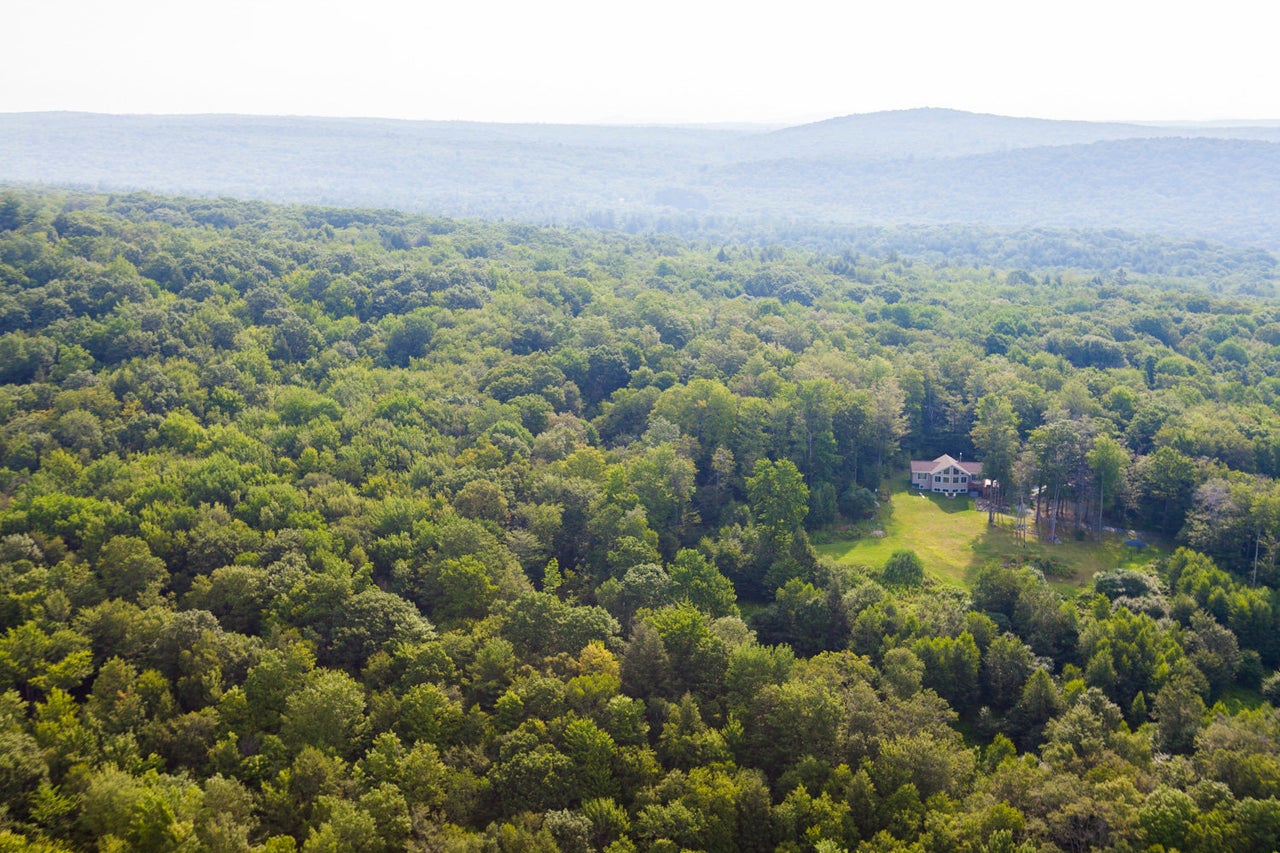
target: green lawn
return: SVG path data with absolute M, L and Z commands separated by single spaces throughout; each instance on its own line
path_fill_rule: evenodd
M 1124 536 L 1106 535 L 1100 544 L 1090 535 L 1084 540 L 1074 540 L 1072 528 L 1060 529 L 1061 544 L 1043 544 L 1032 533 L 1024 546 L 1015 540 L 1011 522 L 1006 516 L 995 528 L 989 527 L 987 513 L 974 510 L 974 501 L 966 497 L 951 498 L 909 490 L 904 477 L 894 480 L 891 497 L 892 511 L 883 515 L 883 537 L 867 536 L 815 546 L 820 554 L 839 563 L 881 567 L 894 550 L 911 549 L 917 553 L 929 574 L 943 582 L 965 586 L 976 568 L 985 564 L 1051 559 L 1063 568 L 1049 579 L 1065 593 L 1086 584 L 1097 571 L 1126 566 L 1138 567 L 1162 555 L 1160 548 L 1150 547 L 1140 552 L 1123 544 Z

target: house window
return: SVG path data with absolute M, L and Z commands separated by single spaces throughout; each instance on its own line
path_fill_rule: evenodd
M 939 484 L 942 480 L 941 475 L 934 475 L 934 482 Z

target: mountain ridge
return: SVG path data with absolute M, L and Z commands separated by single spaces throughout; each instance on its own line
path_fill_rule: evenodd
M 936 108 L 843 116 L 776 130 L 755 131 L 682 127 L 424 122 L 399 119 L 203 115 L 117 116 L 73 112 L 0 114 L 0 181 L 110 189 L 239 196 L 267 201 L 393 207 L 417 212 L 570 224 L 624 221 L 668 228 L 672 215 L 728 220 L 765 218 L 863 224 L 960 222 L 1007 227 L 1114 227 L 1280 249 L 1280 127 L 1187 128 L 1006 117 Z

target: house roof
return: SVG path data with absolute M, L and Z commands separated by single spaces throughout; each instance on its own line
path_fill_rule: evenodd
M 932 461 L 911 461 L 911 473 L 933 473 L 952 466 L 959 468 L 974 477 L 981 474 L 983 466 L 981 462 L 962 462 L 957 460 L 949 455 L 945 454 Z

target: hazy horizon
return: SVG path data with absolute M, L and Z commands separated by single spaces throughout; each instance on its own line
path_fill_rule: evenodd
M 0 72 L 0 112 L 77 111 L 117 114 L 356 117 L 510 123 L 641 125 L 803 124 L 828 118 L 932 105 L 1001 116 L 1113 122 L 1200 122 L 1280 119 L 1280 91 L 1270 85 L 1272 26 L 1264 12 L 1245 0 L 1222 0 L 1209 15 L 1198 9 L 1160 9 L 1084 0 L 1068 8 L 994 0 L 960 4 L 931 1 L 837 7 L 811 0 L 799 0 L 784 13 L 755 11 L 719 0 L 695 4 L 657 0 L 641 6 L 557 0 L 535 5 L 499 0 L 478 4 L 411 5 L 389 0 L 371 0 L 358 9 L 329 0 L 174 4 L 157 0 L 69 0 L 60 4 L 15 0 L 5 17 L 14 38 Z
M 409 118 L 387 115 L 297 113 L 172 111 L 138 112 L 80 109 L 0 110 L 1 115 L 42 114 L 73 114 L 152 118 L 177 117 L 188 118 L 215 117 L 305 119 L 348 121 L 369 121 L 509 125 L 588 126 L 630 128 L 686 128 L 714 130 L 769 131 L 842 119 L 886 114 L 934 111 L 1037 121 L 1050 121 L 1142 126 L 1157 128 L 1195 127 L 1208 128 L 1280 127 L 1280 118 L 1257 117 L 1158 119 L 1094 119 L 1062 118 L 1040 115 L 1013 115 L 930 105 L 819 116 L 793 122 L 759 120 L 725 121 L 535 121 L 432 118 Z

